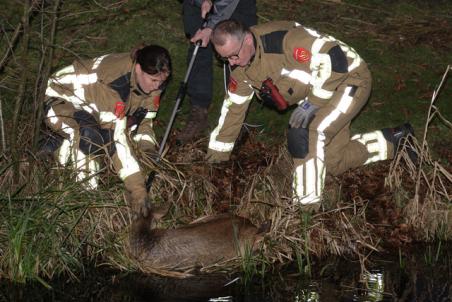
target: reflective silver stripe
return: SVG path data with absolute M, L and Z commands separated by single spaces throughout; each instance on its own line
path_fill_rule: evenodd
M 62 69 L 55 74 L 55 76 L 48 81 L 48 86 L 46 90 L 46 95 L 55 97 L 59 97 L 64 99 L 72 103 L 76 109 L 82 109 L 90 113 L 94 111 L 98 111 L 97 108 L 86 104 L 85 95 L 85 91 L 83 85 L 88 85 L 97 82 L 98 78 L 96 73 L 87 74 L 83 74 L 77 75 L 75 72 L 74 66 L 70 65 Z M 57 84 L 63 85 L 72 84 L 73 88 L 72 93 L 75 95 L 67 95 L 58 93 L 54 89 L 50 87 L 52 84 L 59 85 Z
M 240 105 L 245 103 L 250 100 L 253 96 L 254 92 L 247 96 L 242 96 L 232 93 L 228 91 L 228 96 L 227 100 L 229 100 L 233 103 L 238 104 Z
M 60 164 L 64 166 L 69 163 L 71 158 L 72 142 L 74 140 L 70 139 L 72 140 L 65 139 L 59 149 L 58 154 L 58 160 Z
M 93 64 L 92 70 L 93 68 L 93 70 L 97 69 L 103 59 L 107 56 L 109 55 L 106 55 L 96 58 Z
M 98 176 L 96 175 L 99 171 L 99 164 L 93 159 L 89 157 L 91 156 L 87 156 L 80 150 L 76 149 L 74 151 L 75 167 L 77 174 L 76 178 L 78 182 L 82 182 L 86 189 L 90 189 L 92 190 L 98 188 Z M 88 178 L 88 181 L 83 181 Z
M 217 127 L 214 129 L 210 136 L 210 139 L 208 147 L 209 148 L 216 151 L 223 152 L 231 152 L 234 146 L 234 142 L 230 143 L 226 143 L 218 141 L 216 139 L 218 135 L 221 128 L 223 127 L 226 116 L 229 110 L 229 108 L 232 104 L 232 101 L 228 97 L 223 103 L 222 110 L 221 108 L 221 113 Z
M 146 134 L 136 134 L 133 139 L 137 142 L 142 141 L 148 141 L 155 145 L 157 144 L 156 140 L 153 136 Z
M 212 137 L 214 133 L 212 133 L 210 139 L 208 148 L 219 152 L 231 152 L 234 146 L 234 143 L 226 143 L 218 141 L 212 139 Z
M 332 71 L 331 62 L 331 57 L 327 54 L 313 54 L 311 60 L 310 67 L 312 71 L 312 77 L 311 81 L 312 89 L 312 93 L 316 96 L 323 99 L 329 99 L 333 96 L 333 91 L 329 91 L 322 88 L 324 84 L 331 76 L 331 69 Z
M 299 81 L 304 84 L 309 84 L 311 80 L 311 74 L 308 73 L 304 71 L 295 69 L 291 71 L 288 70 L 284 68 L 281 71 L 281 75 L 290 77 L 291 78 Z
M 55 125 L 57 124 L 59 119 L 58 118 L 52 107 L 50 107 L 49 111 L 48 109 L 47 117 L 51 123 Z
M 324 176 L 325 170 L 323 162 L 319 159 L 311 158 L 307 162 L 300 166 L 296 167 L 294 174 L 294 179 L 295 199 L 302 204 L 310 204 L 315 203 L 320 201 L 324 182 Z M 320 171 L 320 175 L 317 174 L 317 171 Z M 304 173 L 306 173 L 306 177 L 304 177 Z
M 148 113 L 146 114 L 144 119 L 154 119 L 156 117 L 157 113 L 158 112 L 151 111 L 150 112 L 146 112 Z
M 317 157 L 324 161 L 325 134 L 324 136 L 325 131 L 333 122 L 337 120 L 341 113 L 346 113 L 350 107 L 352 103 L 353 98 L 349 95 L 352 88 L 349 86 L 344 89 L 344 93 L 338 103 L 332 111 L 322 120 L 317 128 L 318 135 L 317 148 L 316 146 L 317 152 Z
M 387 141 L 384 137 L 383 133 L 379 130 L 373 132 L 362 134 L 358 134 L 353 136 L 350 140 L 355 140 L 359 142 L 365 146 L 370 155 L 366 162 L 363 164 L 368 164 L 370 163 L 388 159 Z
M 348 67 L 348 71 L 350 72 L 361 64 L 362 60 L 358 53 L 352 48 L 347 45 L 341 41 L 337 41 L 337 42 L 340 46 L 342 50 L 346 55 L 348 57 L 352 59 L 353 60 L 351 64 Z
M 316 30 L 310 28 L 304 27 L 305 30 L 312 36 L 318 38 L 322 37 L 321 36 Z
M 326 40 L 325 39 L 317 38 L 313 43 L 311 47 L 311 51 L 312 55 L 316 55 L 319 54 L 320 51 L 323 46 L 326 42 Z
M 351 86 L 347 86 L 344 90 L 344 94 L 342 95 L 341 99 L 336 107 L 337 107 L 338 110 L 343 113 L 346 113 L 350 106 L 351 106 L 353 99 L 353 97 L 349 95 L 352 89 L 352 87 Z
M 121 163 L 122 167 L 118 173 L 120 178 L 123 180 L 129 176 L 140 171 L 139 165 L 135 159 L 132 155 L 127 139 L 125 131 L 126 131 L 126 119 L 117 119 L 115 123 L 114 137 L 116 146 L 118 157 Z
M 244 104 L 252 99 L 254 92 L 247 96 L 240 96 L 234 93 L 228 92 L 228 97 L 224 101 L 222 106 L 221 113 L 217 127 L 213 131 L 210 136 L 210 139 L 208 148 L 209 148 L 215 151 L 224 152 L 229 152 L 233 149 L 235 142 L 221 142 L 216 139 L 218 135 L 220 130 L 223 128 L 225 119 L 229 111 L 229 107 L 234 103 L 240 105 Z
M 341 113 L 345 113 L 349 109 L 352 102 L 352 97 L 348 96 L 352 87 L 346 87 L 344 93 L 335 109 L 322 120 L 317 129 L 318 135 L 318 139 L 316 148 L 317 152 L 314 158 L 309 160 L 303 165 L 297 167 L 294 173 L 294 188 L 299 202 L 303 204 L 307 204 L 320 201 L 321 196 L 324 185 L 326 169 L 324 164 L 325 158 L 324 148 L 325 146 L 325 130 L 339 117 Z M 302 177 L 305 172 L 306 178 Z
M 356 68 L 362 63 L 362 59 L 359 55 L 354 49 L 343 42 L 334 38 L 334 37 L 328 35 L 322 36 L 318 32 L 314 30 L 309 28 L 304 28 L 308 33 L 314 37 L 320 38 L 313 42 L 312 51 L 313 55 L 319 51 L 323 45 L 323 43 L 328 41 L 331 42 L 336 42 L 341 48 L 344 52 L 346 56 L 352 59 L 352 63 L 348 67 L 349 72 Z
M 73 104 L 76 109 L 82 109 L 82 104 L 84 104 L 84 102 L 77 97 L 75 96 L 70 95 L 60 94 L 52 88 L 49 85 L 46 90 L 46 95 L 49 96 L 54 97 L 58 97 L 66 100 Z
M 64 75 L 69 74 L 73 74 L 75 73 L 75 69 L 73 65 L 70 65 L 63 68 L 56 72 L 54 77 L 53 78 L 57 79 L 63 76 Z
M 101 111 L 99 114 L 99 118 L 101 123 L 107 123 L 115 121 L 117 119 L 116 115 L 112 112 L 106 111 Z

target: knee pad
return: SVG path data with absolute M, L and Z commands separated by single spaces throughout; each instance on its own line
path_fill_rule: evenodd
M 308 129 L 302 128 L 289 128 L 287 134 L 288 150 L 292 157 L 297 158 L 305 158 L 309 151 L 309 133 Z
M 98 155 L 103 153 L 104 151 L 103 147 L 108 144 L 107 151 L 110 156 L 115 152 L 115 147 L 113 141 L 113 130 L 106 129 L 102 129 L 99 127 L 80 127 L 80 137 L 79 148 L 84 154 L 89 155 Z
M 73 116 L 75 121 L 79 124 L 80 128 L 89 127 L 98 127 L 100 128 L 98 123 L 94 117 L 94 116 L 87 112 L 83 110 L 78 110 L 80 111 L 76 111 Z

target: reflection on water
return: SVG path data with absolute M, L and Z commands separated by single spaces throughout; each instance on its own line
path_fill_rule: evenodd
M 315 302 L 319 301 L 320 297 L 319 293 L 312 289 L 308 289 L 310 288 L 306 289 L 302 289 L 300 293 L 296 295 L 295 294 L 294 301 L 297 302 Z
M 364 279 L 363 281 L 367 284 L 367 294 L 369 301 L 383 301 L 384 295 L 384 270 L 380 270 L 382 271 L 367 272 L 363 275 Z
M 452 302 L 452 250 L 444 245 L 440 249 L 430 248 L 419 250 L 420 253 L 402 257 L 385 255 L 376 255 L 364 271 L 359 263 L 338 259 L 330 259 L 313 267 L 313 274 L 310 278 L 296 274 L 296 271 L 290 269 L 275 276 L 267 276 L 263 279 L 255 278 L 246 288 L 236 276 L 216 275 L 204 275 L 186 279 L 174 279 L 155 276 L 145 276 L 137 274 L 120 275 L 108 274 L 87 275 L 87 279 L 75 284 L 60 280 L 53 283 L 53 290 L 45 290 L 41 285 L 15 286 L 10 284 L 0 283 L 0 301 L 78 301 L 82 300 L 97 301 L 200 301 L 223 302 L 243 301 L 248 302 L 263 301 L 319 302 L 330 301 L 349 302 L 425 301 Z

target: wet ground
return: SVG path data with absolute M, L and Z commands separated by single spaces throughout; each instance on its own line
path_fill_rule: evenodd
M 341 259 L 328 259 L 314 265 L 311 276 L 298 274 L 295 267 L 287 267 L 281 270 L 266 274 L 265 278 L 254 278 L 245 287 L 242 276 L 214 275 L 205 275 L 184 279 L 177 279 L 154 276 L 145 276 L 138 274 L 119 274 L 114 272 L 98 271 L 86 272 L 79 282 L 58 280 L 51 283 L 53 289 L 47 289 L 38 284 L 24 286 L 1 283 L 0 301 L 245 301 L 249 302 L 260 301 L 383 301 L 452 301 L 452 252 L 450 244 L 439 243 L 431 246 L 415 246 L 410 249 L 402 249 L 391 254 L 376 254 L 371 257 L 371 262 L 364 268 L 356 261 Z

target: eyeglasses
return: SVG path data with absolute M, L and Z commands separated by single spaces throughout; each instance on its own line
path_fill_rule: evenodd
M 234 60 L 234 61 L 239 59 L 240 58 L 239 56 L 241 49 L 242 49 L 245 38 L 244 36 L 242 39 L 242 41 L 240 47 L 236 54 L 235 54 L 228 56 L 224 57 L 220 57 L 221 60 L 226 62 L 230 60 Z

